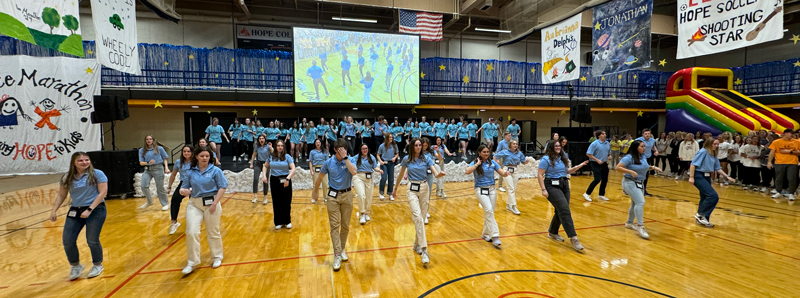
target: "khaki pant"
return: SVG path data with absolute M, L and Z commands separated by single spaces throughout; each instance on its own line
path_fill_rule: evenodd
M 217 203 L 216 210 L 211 214 L 208 209 L 211 206 L 203 206 L 202 202 L 202 198 L 190 198 L 186 213 L 186 241 L 188 264 L 190 266 L 197 266 L 201 263 L 200 258 L 201 245 L 199 241 L 199 236 L 202 223 L 205 222 L 209 249 L 211 250 L 212 260 L 222 260 L 223 256 L 223 245 L 220 232 L 220 222 L 222 210 L 220 203 Z
M 504 183 L 504 177 L 503 177 L 496 173 L 492 174 L 498 176 L 498 184 L 497 186 L 498 188 L 503 187 Z M 502 158 L 498 158 L 499 164 L 502 165 L 503 161 L 503 159 Z
M 360 214 L 370 214 L 372 202 L 374 184 L 372 179 L 366 178 L 366 172 L 360 172 L 355 176 L 353 176 L 353 186 L 355 189 L 355 196 Z M 374 172 L 369 174 L 374 175 Z
M 499 237 L 499 229 L 496 221 L 494 215 L 494 211 L 496 208 L 496 190 L 493 185 L 488 187 L 489 189 L 489 195 L 481 195 L 480 190 L 480 186 L 475 188 L 476 197 L 484 211 L 484 226 L 482 236 Z
M 407 185 L 407 196 L 411 213 L 415 228 L 416 233 L 415 244 L 422 248 L 427 247 L 427 243 L 424 224 L 424 220 L 428 211 L 429 207 L 430 193 L 428 187 L 427 181 L 410 181 Z M 419 191 L 411 191 L 411 187 L 412 183 L 418 183 L 420 187 Z
M 507 198 L 507 205 L 517 205 L 516 198 L 515 199 L 517 185 L 520 178 L 517 175 L 516 170 L 518 170 L 518 167 L 514 167 L 516 172 L 510 174 L 506 177 L 502 178 L 501 181 L 504 180 L 506 185 L 508 197 Z M 508 166 L 503 166 L 504 171 L 508 172 Z
M 433 177 L 433 181 L 436 185 L 437 189 L 437 193 L 439 192 L 443 192 L 444 190 L 444 176 L 442 177 L 436 178 L 435 176 L 431 176 Z M 442 167 L 438 164 L 434 164 L 435 169 L 440 172 L 442 171 Z M 430 189 L 429 192 L 431 191 Z
M 318 194 L 318 198 L 323 197 L 327 197 L 327 192 L 329 187 L 328 180 L 325 176 L 327 175 L 320 172 L 317 172 L 316 169 L 321 169 L 323 165 L 314 165 L 313 169 L 312 170 L 312 183 L 316 180 L 319 175 L 323 175 L 323 177 L 321 187 L 322 194 L 320 197 L 319 193 L 320 189 L 315 190 Z
M 345 193 L 339 193 L 336 198 L 329 196 L 326 190 L 327 202 L 326 204 L 330 226 L 330 234 L 334 252 L 334 255 L 339 255 L 344 251 L 349 233 L 349 225 L 353 207 L 353 199 L 354 193 L 352 190 Z

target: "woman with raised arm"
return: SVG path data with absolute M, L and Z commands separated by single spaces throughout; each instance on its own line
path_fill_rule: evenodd
M 502 243 L 499 239 L 499 229 L 494 214 L 496 207 L 496 191 L 494 183 L 494 173 L 496 172 L 502 177 L 508 177 L 508 172 L 504 171 L 498 163 L 490 158 L 490 149 L 484 145 L 480 145 L 477 150 L 478 156 L 465 170 L 465 175 L 474 174 L 474 188 L 477 199 L 484 212 L 484 224 L 482 234 L 482 238 L 488 242 L 492 243 L 498 249 Z
M 561 143 L 554 140 L 549 140 L 546 145 L 547 149 L 545 154 L 539 162 L 539 167 L 537 179 L 543 195 L 553 205 L 555 212 L 550 224 L 548 237 L 561 243 L 565 239 L 558 234 L 559 229 L 563 226 L 569 238 L 574 249 L 579 252 L 583 252 L 584 248 L 578 239 L 570 212 L 569 205 L 570 196 L 569 179 L 567 175 L 573 173 L 583 166 L 588 165 L 588 160 L 578 165 L 571 168 L 567 168 L 569 161 L 566 154 L 562 149 Z
M 255 203 L 258 201 L 257 196 L 262 169 L 264 169 L 264 165 L 270 157 L 272 150 L 271 144 L 266 141 L 266 137 L 263 135 L 259 135 L 256 143 L 254 147 L 254 151 L 249 165 L 250 169 L 253 169 L 253 198 L 251 202 Z M 265 182 L 262 181 L 263 193 L 263 204 L 268 204 L 268 199 L 267 194 L 269 190 L 269 185 Z
M 517 216 L 521 214 L 517 206 L 516 197 L 517 186 L 519 181 L 518 175 L 516 172 L 520 164 L 527 164 L 528 162 L 524 154 L 519 149 L 519 145 L 518 141 L 512 139 L 509 144 L 508 149 L 495 153 L 495 161 L 502 159 L 503 170 L 510 174 L 504 178 L 508 190 L 507 209 Z
M 169 203 L 164 185 L 164 174 L 170 174 L 168 163 L 169 156 L 167 153 L 168 148 L 156 140 L 150 135 L 146 135 L 143 147 L 139 149 L 139 165 L 146 167 L 141 177 L 140 188 L 146 199 L 146 203 L 140 206 L 141 210 L 153 205 L 152 196 L 150 192 L 150 184 L 151 180 L 155 180 L 156 185 L 157 195 L 162 206 L 162 211 L 169 210 Z

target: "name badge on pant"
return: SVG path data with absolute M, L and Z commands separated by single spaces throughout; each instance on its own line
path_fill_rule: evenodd
M 635 184 L 637 188 L 642 189 L 643 189 L 644 185 L 643 187 L 643 182 L 637 181 L 635 181 Z
M 366 179 L 372 179 L 372 174 L 370 173 L 366 173 Z
M 336 198 L 338 195 L 338 191 L 333 189 L 329 189 L 329 191 L 328 196 L 332 198 Z
M 711 175 L 711 173 L 704 173 L 704 177 L 710 177 Z
M 67 214 L 67 218 L 68 217 L 74 218 L 78 216 L 78 211 L 80 210 L 76 207 L 71 207 Z
M 439 164 L 440 162 L 439 158 L 438 160 L 437 158 L 435 161 L 435 164 Z
M 513 167 L 508 167 L 508 171 L 509 173 L 513 173 L 515 172 L 515 168 Z
M 410 186 L 410 190 L 412 191 L 419 192 L 420 190 L 420 184 L 418 183 L 411 183 Z
M 427 175 L 428 174 L 432 174 L 432 172 L 429 168 L 428 170 L 426 170 Z
M 202 198 L 202 202 L 203 206 L 208 206 L 212 205 L 213 201 L 214 201 L 214 197 L 212 196 L 210 197 L 204 197 Z
M 489 195 L 490 193 L 490 192 L 489 188 L 480 188 L 480 194 L 483 195 Z
M 279 179 L 279 183 L 284 184 L 286 181 L 286 179 Z
M 345 139 L 347 139 L 347 141 L 349 141 L 353 140 L 353 138 L 349 136 Z
M 555 186 L 559 186 L 560 184 L 560 180 L 551 180 L 551 185 Z
M 314 168 L 314 170 L 316 173 L 320 173 L 321 172 L 321 168 Z

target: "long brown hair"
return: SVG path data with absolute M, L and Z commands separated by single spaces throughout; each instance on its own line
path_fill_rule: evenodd
M 414 161 L 415 160 L 414 156 L 418 153 L 414 150 L 416 150 L 415 145 L 416 142 L 420 142 L 420 146 L 422 147 L 423 146 L 423 142 L 421 139 L 417 138 L 412 138 L 407 149 L 408 153 L 408 163 L 410 163 Z M 424 152 L 422 152 L 422 148 L 420 153 L 419 151 L 419 156 L 416 158 L 424 158 Z
M 165 151 L 169 151 L 169 148 L 161 143 L 151 135 L 146 135 L 144 139 L 144 143 L 142 153 L 141 151 L 141 156 L 144 157 L 147 151 L 148 147 L 147 143 L 146 142 L 147 137 L 151 137 L 153 140 L 153 146 L 154 152 L 155 154 L 159 154 L 157 147 L 159 146 L 163 147 Z
M 79 157 L 84 156 L 88 157 L 88 154 L 84 152 L 76 152 L 72 155 L 71 159 L 68 172 L 61 178 L 61 184 L 68 192 L 72 186 L 72 181 L 78 179 L 77 174 L 77 170 L 75 166 L 75 162 Z M 91 162 L 86 170 L 87 178 L 87 185 L 96 185 L 97 183 L 93 166 Z
M 560 158 L 561 160 L 564 164 L 566 167 L 569 163 L 569 161 L 566 157 L 563 146 L 560 153 L 556 153 L 554 149 L 555 144 L 558 142 L 558 145 L 561 146 L 561 142 L 554 140 L 549 140 L 547 143 L 547 148 L 545 154 L 550 160 L 552 166 L 556 166 L 555 165 L 556 160 Z
M 198 160 L 197 158 L 200 152 L 208 152 L 209 156 L 209 166 L 216 164 L 216 158 L 214 158 L 215 153 L 210 149 L 210 146 L 198 146 L 198 147 L 194 149 L 192 156 L 191 167 L 193 168 L 198 166 Z
M 488 156 L 486 160 L 481 160 L 481 153 L 484 149 L 488 149 L 487 145 L 481 144 L 477 149 L 477 155 L 476 159 L 481 161 L 482 165 L 483 163 L 487 162 L 491 163 L 492 161 Z M 480 176 L 484 175 L 483 165 L 479 166 L 474 171 Z
M 180 162 L 180 166 L 183 166 L 185 162 L 187 162 L 191 163 L 193 155 L 193 153 L 187 161 L 183 156 L 183 149 L 188 148 L 190 149 L 190 152 L 193 152 L 193 150 L 192 146 L 188 145 L 184 145 L 184 146 L 181 150 L 179 162 Z M 213 155 L 212 156 L 213 158 Z
M 393 135 L 389 133 L 384 133 L 384 147 L 387 148 L 390 146 L 393 146 L 395 152 L 399 151 Z M 389 141 L 389 137 L 391 137 L 391 142 Z
M 641 155 L 638 150 L 639 147 L 641 143 L 644 143 L 642 141 L 636 140 L 634 141 L 633 141 L 629 148 L 629 150 L 628 154 L 630 154 L 633 160 L 634 164 L 638 165 L 641 164 Z M 562 150 L 563 152 L 563 147 Z
M 710 138 L 706 138 L 703 145 L 703 149 L 707 149 L 706 150 L 712 157 L 716 157 L 717 155 L 717 150 L 713 148 L 713 143 L 716 139 L 712 138 L 714 137 L 708 137 Z
M 359 149 L 359 151 L 357 161 L 357 166 L 361 166 L 363 155 Z M 374 167 L 374 162 L 375 162 L 372 157 L 369 153 L 369 149 L 367 153 L 367 158 L 369 161 L 370 165 Z M 361 144 L 363 145 L 359 148 L 361 149 L 365 146 L 369 147 L 367 144 Z
M 282 161 L 284 161 L 286 157 L 286 145 L 284 141 L 279 139 L 275 143 L 275 148 L 273 148 L 272 155 L 272 159 L 276 159 Z M 283 150 L 281 155 L 279 157 L 278 148 L 278 144 L 282 144 L 284 149 Z
M 422 141 L 422 147 L 424 151 L 425 149 L 428 153 L 433 155 L 434 153 L 431 142 L 429 138 L 424 137 L 419 139 Z M 424 148 L 426 143 L 428 146 L 428 148 L 426 149 Z

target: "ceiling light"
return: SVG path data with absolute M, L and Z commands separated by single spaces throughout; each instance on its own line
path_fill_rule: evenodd
M 354 107 L 353 110 L 358 110 L 358 108 L 356 107 Z
M 200 107 L 198 106 L 194 105 L 196 106 L 191 106 L 192 108 L 197 109 Z
M 788 32 L 789 30 L 788 29 L 784 29 L 783 32 Z
M 358 22 L 371 23 L 377 23 L 377 20 L 373 19 L 366 19 L 356 18 L 338 17 L 335 16 L 331 18 L 333 19 L 331 20 L 344 21 Z
M 483 112 L 487 111 L 484 109 L 479 110 L 482 112 Z
M 511 33 L 511 31 L 509 30 L 491 29 L 485 28 L 475 28 L 475 31 L 493 32 L 500 33 Z

